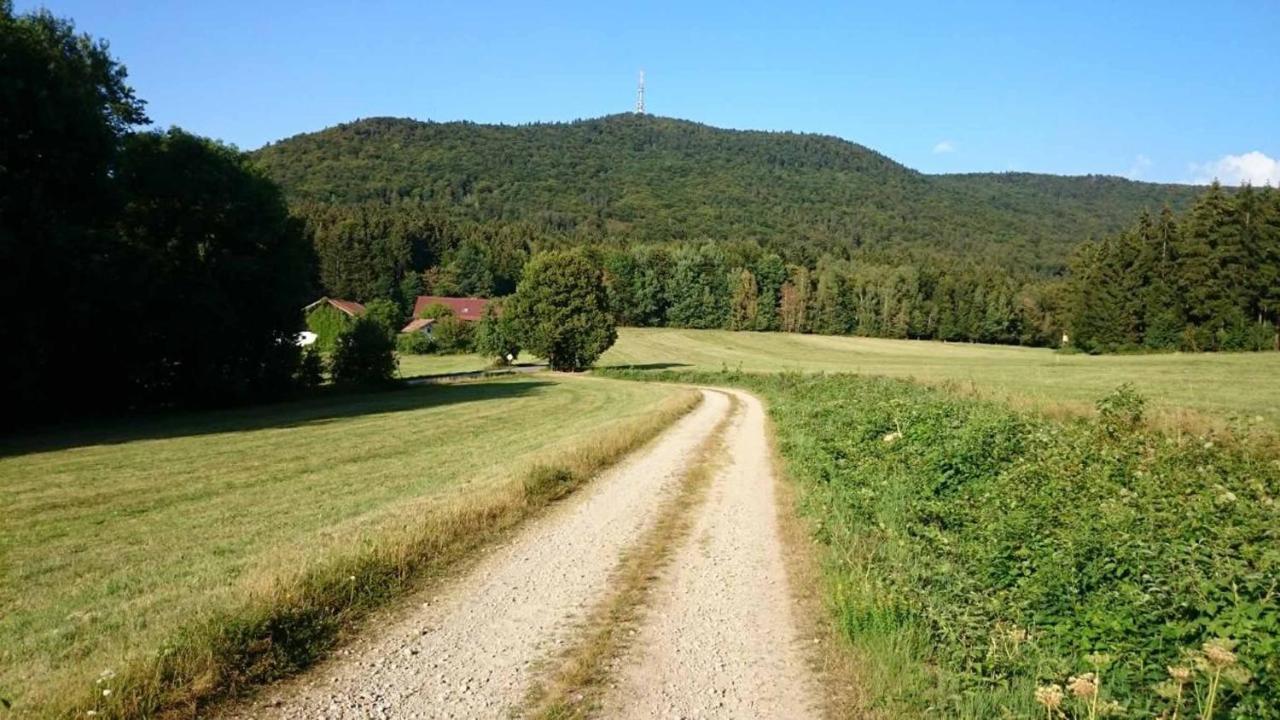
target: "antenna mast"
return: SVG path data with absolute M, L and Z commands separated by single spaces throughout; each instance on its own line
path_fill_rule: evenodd
M 645 114 L 644 95 L 644 71 L 640 69 L 639 76 L 635 113 L 641 115 Z

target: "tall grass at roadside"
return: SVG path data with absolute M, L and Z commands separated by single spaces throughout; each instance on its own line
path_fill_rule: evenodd
M 405 517 L 399 526 L 381 526 L 354 534 L 349 541 L 327 548 L 316 555 L 301 552 L 295 571 L 274 566 L 261 570 L 255 580 L 245 581 L 241 600 L 197 615 L 152 652 L 132 654 L 128 660 L 106 671 L 89 687 L 64 684 L 57 692 L 40 692 L 43 703 L 14 707 L 22 716 L 126 718 L 189 713 L 201 706 L 249 686 L 291 673 L 313 661 L 370 611 L 460 559 L 477 546 L 497 536 L 644 443 L 698 404 L 697 393 L 680 392 L 659 403 L 654 409 L 605 426 L 586 439 L 534 457 L 505 481 L 481 484 L 476 489 L 415 506 L 421 514 Z M 550 472 L 559 480 L 557 493 L 544 493 L 537 479 Z
M 1142 422 L 1142 400 L 1128 388 L 1106 396 L 1094 418 L 1053 421 L 996 403 L 900 381 L 861 377 L 674 373 L 663 376 L 683 382 L 742 385 L 767 398 L 789 474 L 799 484 L 802 510 L 813 520 L 824 551 L 830 612 L 860 661 L 874 712 L 888 717 L 1155 718 L 1280 718 L 1280 460 L 1253 447 L 1153 431 Z

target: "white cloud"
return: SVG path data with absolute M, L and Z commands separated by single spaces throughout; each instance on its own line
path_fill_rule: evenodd
M 1194 163 L 1190 165 L 1194 183 L 1207 184 L 1216 179 L 1224 185 L 1239 185 L 1247 183 L 1257 186 L 1268 184 L 1274 186 L 1280 186 L 1280 161 L 1270 157 L 1259 151 L 1254 151 L 1239 155 L 1227 155 L 1215 161 L 1201 164 Z
M 1152 162 L 1150 158 L 1143 154 L 1139 154 L 1135 158 L 1133 163 L 1124 175 L 1127 179 L 1136 180 L 1140 179 L 1151 166 Z
M 942 140 L 933 147 L 933 154 L 946 154 L 955 152 L 956 148 L 954 143 L 950 140 Z

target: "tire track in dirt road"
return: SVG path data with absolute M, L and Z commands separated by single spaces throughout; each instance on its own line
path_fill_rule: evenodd
M 821 716 L 821 691 L 806 658 L 790 590 L 776 505 L 773 467 L 763 408 L 755 396 L 728 390 L 738 398 L 741 409 L 724 438 L 729 462 L 715 476 L 690 533 L 651 592 L 638 634 L 618 662 L 614 689 L 604 697 L 600 718 L 808 718 Z
M 730 407 L 729 398 L 721 392 L 704 391 L 704 402 L 654 441 L 518 532 L 509 543 L 491 552 L 459 579 L 422 597 L 421 607 L 376 629 L 307 673 L 261 691 L 253 701 L 223 711 L 225 718 L 503 718 L 519 704 L 532 679 L 533 666 L 572 638 L 576 621 L 607 595 L 610 577 L 622 552 L 645 532 L 662 500 L 675 490 L 689 461 Z

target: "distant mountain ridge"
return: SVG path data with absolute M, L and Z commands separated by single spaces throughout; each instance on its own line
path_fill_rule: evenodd
M 1128 226 L 1143 209 L 1184 208 L 1199 191 L 1196 187 L 1146 183 L 1099 175 L 1071 177 L 1024 173 L 929 175 L 912 170 L 869 148 L 836 137 L 801 133 L 719 129 L 690 121 L 645 115 L 623 114 L 579 121 L 507 126 L 373 117 L 278 141 L 253 152 L 259 164 L 296 201 L 346 204 L 373 200 L 425 202 L 460 217 L 497 222 L 527 221 L 559 231 L 624 241 L 710 240 L 753 240 L 879 252 L 924 251 L 977 256 L 1045 273 L 1059 269 L 1075 243 Z

